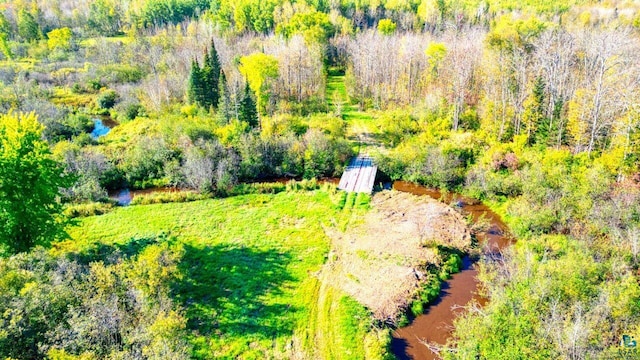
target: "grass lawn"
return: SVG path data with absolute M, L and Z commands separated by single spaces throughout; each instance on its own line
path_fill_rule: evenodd
M 119 208 L 109 214 L 81 219 L 77 225 L 67 229 L 73 240 L 57 245 L 64 250 L 79 251 L 101 245 L 125 245 L 133 239 L 166 233 L 184 246 L 185 252 L 180 265 L 182 279 L 174 285 L 175 300 L 186 309 L 191 340 L 198 358 L 247 359 L 290 358 L 301 352 L 314 357 L 327 353 L 322 349 L 331 349 L 331 355 L 324 358 L 347 359 L 364 359 L 366 352 L 363 344 L 372 337 L 369 316 L 351 316 L 368 313 L 363 306 L 326 284 L 322 284 L 317 276 L 330 250 L 331 242 L 323 230 L 324 225 L 342 228 L 364 209 L 345 211 L 339 207 L 339 196 L 319 190 L 310 192 L 285 192 L 274 195 L 257 194 L 184 203 L 148 205 Z M 340 312 L 326 313 L 329 308 Z

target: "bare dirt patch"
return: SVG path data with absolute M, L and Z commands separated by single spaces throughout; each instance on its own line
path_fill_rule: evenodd
M 386 191 L 374 195 L 371 204 L 373 208 L 358 225 L 352 226 L 344 233 L 334 229 L 326 229 L 333 240 L 333 250 L 324 270 L 323 278 L 331 282 L 369 308 L 377 319 L 384 321 L 396 319 L 399 311 L 407 306 L 408 302 L 419 287 L 424 277 L 423 269 L 429 264 L 439 264 L 440 258 L 436 244 L 468 251 L 471 245 L 471 235 L 463 217 L 453 209 L 433 199 L 394 191 Z

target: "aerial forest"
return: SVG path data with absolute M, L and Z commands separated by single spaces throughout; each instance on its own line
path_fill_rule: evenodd
M 477 273 L 479 299 L 465 304 L 445 343 L 422 342 L 440 359 L 593 359 L 638 358 L 634 339 L 640 339 L 640 5 L 638 1 L 387 0 L 0 0 L 0 359 L 394 359 L 393 332 L 429 310 L 450 277 L 462 269 L 462 259 L 471 258 Z M 422 210 L 432 206 L 386 194 L 397 180 L 440 191 L 439 216 L 450 216 L 441 226 L 465 239 L 465 244 L 429 235 L 424 218 L 413 218 L 403 205 Z M 361 297 L 379 264 L 409 268 L 416 284 L 383 310 Z M 449 194 L 484 204 L 504 220 L 511 243 L 497 253 L 485 253 L 476 233 L 489 230 L 488 220 L 467 217 Z M 337 190 L 336 183 L 355 155 L 371 156 L 379 171 L 373 194 L 352 194 Z M 366 232 L 385 213 L 390 227 L 415 226 L 415 253 L 387 253 L 376 241 L 391 241 L 391 234 Z

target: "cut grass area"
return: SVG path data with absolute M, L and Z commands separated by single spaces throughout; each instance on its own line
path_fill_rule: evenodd
M 325 263 L 331 244 L 322 226 L 342 226 L 366 210 L 354 209 L 348 213 L 339 208 L 337 196 L 321 190 L 306 192 L 285 192 L 277 194 L 256 194 L 175 204 L 159 204 L 118 208 L 108 214 L 80 219 L 78 225 L 67 229 L 73 241 L 58 244 L 57 248 L 67 251 L 82 251 L 100 245 L 127 244 L 131 239 L 168 234 L 184 246 L 185 252 L 180 265 L 182 278 L 174 287 L 174 298 L 185 307 L 196 358 L 241 359 L 288 358 L 324 353 L 324 349 L 333 348 L 330 358 L 365 359 L 365 350 L 352 353 L 351 349 L 361 349 L 371 330 L 371 319 L 364 307 L 337 290 L 332 290 L 315 276 Z M 328 337 L 317 336 L 319 331 L 333 334 Z M 326 307 L 334 309 L 327 313 Z M 323 309 L 321 316 L 317 308 Z
M 345 75 L 330 75 L 327 80 L 327 85 L 326 94 L 328 101 L 330 107 L 336 112 L 339 108 L 343 117 L 346 121 L 355 120 L 367 120 L 372 118 L 369 114 L 359 111 L 357 104 L 352 104 L 348 96 L 345 83 Z

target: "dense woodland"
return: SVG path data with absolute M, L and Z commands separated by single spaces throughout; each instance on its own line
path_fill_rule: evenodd
M 365 146 L 386 176 L 462 193 L 487 203 L 505 218 L 517 242 L 502 255 L 481 260 L 482 293 L 490 300 L 482 307 L 474 303 L 458 321 L 453 339 L 441 353 L 445 358 L 518 359 L 616 358 L 623 333 L 640 338 L 640 4 L 632 1 L 384 0 L 236 0 L 90 0 L 4 0 L 0 6 L 0 209 L 0 357 L 17 359 L 170 358 L 289 358 L 296 346 L 275 339 L 273 353 L 264 354 L 264 343 L 205 341 L 202 333 L 225 340 L 215 316 L 198 307 L 207 296 L 183 297 L 181 261 L 190 251 L 166 235 L 134 240 L 128 245 L 95 243 L 71 246 L 67 236 L 77 217 L 101 214 L 115 209 L 109 191 L 166 187 L 184 190 L 156 201 L 184 201 L 241 194 L 247 182 L 284 177 L 309 179 L 338 176 L 350 158 Z M 366 309 L 339 300 L 359 321 L 339 323 L 379 337 L 356 354 L 327 353 L 326 358 L 387 358 L 384 326 L 365 319 Z M 118 124 L 105 137 L 93 138 L 94 118 Z M 307 342 L 295 356 L 315 356 Z

